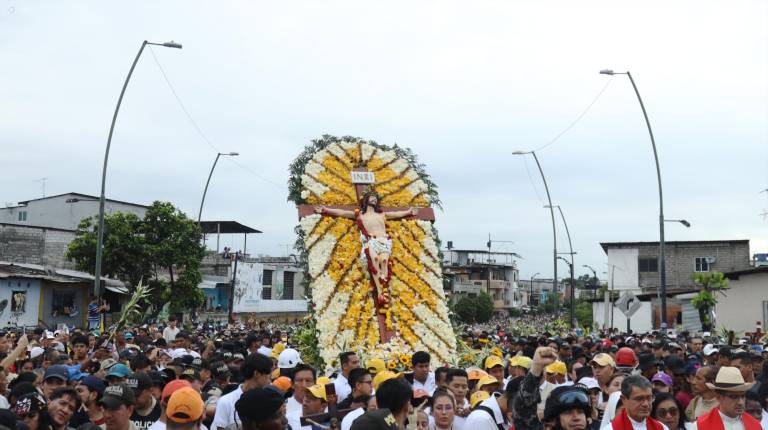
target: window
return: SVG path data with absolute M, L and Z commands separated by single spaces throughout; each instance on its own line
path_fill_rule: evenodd
M 272 286 L 273 270 L 264 270 L 263 272 L 263 276 L 262 285 L 267 286 Z
M 294 300 L 294 280 L 295 272 L 284 271 L 284 287 L 282 299 L 285 300 Z
M 27 220 L 27 211 L 19 211 L 18 214 L 18 221 L 21 222 L 26 222 Z
M 75 296 L 74 292 L 70 291 L 54 290 L 52 302 L 52 317 L 61 316 L 73 316 L 77 314 L 77 310 L 75 304 Z
M 710 269 L 709 262 L 711 259 L 711 257 L 695 257 L 695 272 L 708 272 Z
M 260 297 L 264 300 L 271 300 L 272 296 L 271 292 L 272 290 L 271 286 L 263 286 L 262 291 L 262 297 Z
M 640 257 L 638 260 L 638 268 L 639 272 L 658 272 L 658 259 L 655 257 Z

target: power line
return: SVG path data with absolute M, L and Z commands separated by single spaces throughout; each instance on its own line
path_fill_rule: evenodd
M 188 120 L 206 144 L 217 152 L 222 152 L 207 136 L 191 115 L 180 98 L 174 87 L 170 81 L 164 69 L 155 54 L 151 46 L 149 46 L 151 54 L 163 77 L 172 94 Z M 250 168 L 236 161 L 231 159 L 231 157 L 225 157 L 230 162 L 236 165 L 242 169 L 252 174 L 263 181 L 284 190 L 287 187 L 262 176 Z
M 535 149 L 534 151 L 539 151 L 553 144 L 561 137 L 566 133 L 572 129 L 589 111 L 602 95 L 608 87 L 613 79 L 613 76 L 611 76 L 603 87 L 589 104 L 574 121 L 559 133 L 555 137 L 545 144 Z
M 542 205 L 546 205 L 545 204 L 543 200 L 538 191 L 529 169 L 526 159 L 526 157 L 520 157 L 523 159 L 525 168 L 531 185 L 538 199 Z

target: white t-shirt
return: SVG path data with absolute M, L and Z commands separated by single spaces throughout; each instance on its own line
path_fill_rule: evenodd
M 494 395 L 481 403 L 480 405 L 487 407 L 493 412 L 494 417 L 482 410 L 474 410 L 467 418 L 464 424 L 464 429 L 481 430 L 498 430 L 498 424 L 502 424 L 506 427 L 508 426 L 500 409 L 497 400 L 498 395 Z
M 166 423 L 159 420 L 158 420 L 149 427 L 148 430 L 166 430 Z M 200 426 L 200 430 L 208 430 L 206 426 L 201 423 Z
M 340 402 L 347 398 L 351 394 L 352 390 L 349 384 L 347 378 L 342 374 L 340 372 L 334 382 L 335 389 L 337 397 L 337 401 Z
M 349 412 L 342 420 L 341 425 L 341 430 L 350 430 L 354 420 L 363 415 L 366 411 L 361 407 Z
M 286 404 L 286 415 L 296 412 L 301 413 L 302 409 L 302 404 L 296 400 L 292 395 L 291 397 L 287 399 Z
M 414 377 L 413 386 L 413 390 L 421 389 L 428 393 L 431 397 L 437 387 L 434 373 L 430 372 L 427 377 L 426 381 L 424 383 L 417 381 Z
M 169 326 L 163 330 L 163 337 L 169 345 L 175 340 L 176 335 L 180 332 L 180 328 L 177 326 L 176 328 L 172 328 Z
M 260 346 L 257 350 L 257 353 L 259 353 L 268 357 L 271 355 L 272 351 L 272 349 L 268 347 L 264 346 Z
M 218 430 L 218 428 L 227 428 L 227 426 L 237 423 L 241 423 L 235 409 L 235 404 L 239 399 L 243 393 L 242 386 L 238 386 L 236 390 L 223 396 L 218 400 L 212 426 L 212 430 Z

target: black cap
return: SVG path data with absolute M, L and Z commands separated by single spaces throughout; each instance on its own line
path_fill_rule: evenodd
M 112 385 L 106 388 L 102 397 L 98 402 L 99 405 L 111 410 L 116 409 L 121 405 L 131 406 L 135 403 L 135 398 L 134 391 L 127 384 L 118 384 Z
M 153 385 L 152 379 L 146 373 L 142 372 L 137 372 L 135 373 L 129 374 L 125 381 L 126 385 L 133 389 L 135 395 L 137 395 L 143 391 L 151 388 Z
M 231 371 L 227 365 L 221 361 L 216 362 L 212 362 L 210 366 L 210 370 L 212 374 L 215 378 L 221 378 L 231 374 Z
M 44 381 L 50 378 L 56 378 L 62 380 L 65 384 L 69 378 L 69 374 L 67 366 L 63 365 L 53 365 L 49 366 L 44 375 Z
M 676 355 L 671 355 L 666 358 L 665 363 L 665 367 L 670 370 L 673 374 L 677 375 L 686 374 L 686 363 L 680 358 Z
M 641 370 L 645 370 L 658 365 L 656 358 L 654 353 L 650 352 L 643 352 L 638 355 L 638 368 Z
M 351 426 L 351 430 L 397 430 L 399 427 L 393 415 L 389 409 L 383 408 L 385 409 L 379 409 L 367 412 L 356 419 Z

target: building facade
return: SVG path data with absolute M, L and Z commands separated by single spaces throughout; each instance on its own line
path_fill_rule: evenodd
M 763 332 L 768 325 L 768 265 L 759 265 L 752 268 L 724 273 L 729 281 L 729 287 L 724 294 L 718 296 L 718 302 L 715 313 L 717 327 L 722 327 L 739 332 L 754 332 L 759 322 Z
M 450 284 L 448 288 L 450 299 L 454 302 L 463 297 L 474 297 L 484 292 L 490 295 L 494 304 L 494 310 L 498 313 L 506 313 L 509 309 L 518 308 L 522 305 L 522 297 L 518 289 L 519 273 L 515 259 L 516 254 L 512 253 L 449 249 L 446 253 L 446 260 L 444 264 L 444 273 Z
M 15 205 L 0 208 L 0 223 L 15 224 L 69 230 L 75 230 L 82 219 L 99 214 L 99 197 L 78 193 L 69 193 L 24 201 L 19 202 Z M 115 212 L 134 213 L 140 218 L 144 217 L 147 206 L 115 200 L 107 199 L 105 203 L 105 213 L 110 214 Z

